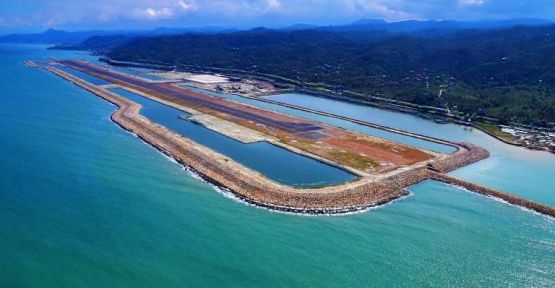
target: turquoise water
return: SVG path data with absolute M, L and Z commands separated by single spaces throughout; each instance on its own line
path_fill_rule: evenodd
M 306 95 L 292 94 L 269 96 L 270 99 L 329 112 L 375 123 L 385 125 L 426 135 L 461 142 L 469 142 L 480 146 L 490 151 L 492 155 L 489 159 L 463 168 L 451 174 L 532 199 L 555 207 L 555 154 L 538 151 L 533 151 L 505 144 L 476 129 L 453 124 L 440 124 L 411 115 L 388 111 Z
M 184 84 L 183 88 L 225 98 L 238 102 L 244 103 L 263 108 L 318 121 L 351 130 L 360 132 L 369 135 L 379 137 L 423 149 L 440 153 L 452 153 L 456 151 L 455 147 L 441 144 L 399 134 L 383 130 L 365 126 L 339 119 L 311 113 L 282 106 L 270 103 L 259 101 L 253 99 L 242 97 L 238 95 L 219 93 L 190 86 Z
M 356 176 L 346 171 L 291 152 L 267 142 L 262 142 L 247 144 L 239 142 L 187 120 L 179 119 L 180 116 L 189 115 L 184 112 L 174 108 L 149 99 L 123 89 L 117 88 L 112 91 L 142 105 L 141 114 L 157 123 L 161 124 L 203 145 L 211 148 L 265 175 L 276 182 L 291 186 L 312 188 L 338 184 L 354 180 Z
M 555 223 L 551 219 L 448 186 L 430 181 L 411 187 L 412 196 L 366 213 L 337 217 L 308 217 L 275 213 L 242 204 L 225 197 L 111 122 L 109 116 L 115 108 L 87 92 L 47 72 L 24 67 L 23 60 L 52 56 L 60 58 L 75 57 L 73 53 L 45 50 L 41 47 L 1 45 L 0 50 L 0 150 L 0 225 L 0 287 L 318 287 L 468 287 L 553 287 L 555 283 Z M 492 159 L 455 172 L 466 178 L 504 186 L 547 202 L 553 201 L 553 159 L 550 155 L 505 147 L 475 131 L 467 131 L 456 125 L 442 125 L 396 113 L 383 115 L 373 110 L 366 117 L 393 117 L 396 125 L 467 141 L 484 141 L 495 154 Z

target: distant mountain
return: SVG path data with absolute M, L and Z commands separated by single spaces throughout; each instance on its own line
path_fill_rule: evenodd
M 158 36 L 163 36 L 181 34 L 193 32 L 198 33 L 228 33 L 237 31 L 238 30 L 221 27 L 213 26 L 206 26 L 202 27 L 174 28 L 163 27 L 151 30 L 117 30 L 113 31 L 97 30 L 72 32 L 50 29 L 42 33 L 24 34 L 13 34 L 0 36 L 0 43 L 14 43 L 37 44 L 56 44 L 65 47 L 70 47 L 67 45 L 74 45 L 81 44 L 86 40 L 92 37 L 97 37 L 108 36 L 107 43 L 112 44 L 115 39 L 122 39 L 123 36 L 130 38 L 141 36 L 147 37 Z M 99 38 L 92 38 L 87 44 L 93 43 L 95 39 L 99 41 Z
M 380 38 L 387 34 L 400 34 L 405 33 L 423 36 L 437 36 L 464 29 L 497 29 L 515 26 L 534 26 L 552 24 L 552 21 L 540 19 L 522 19 L 500 20 L 467 22 L 446 20 L 410 20 L 395 22 L 387 22 L 382 19 L 374 19 L 369 18 L 356 21 L 346 25 L 339 25 L 321 26 L 310 24 L 300 23 L 277 30 L 289 31 L 308 30 L 316 30 L 336 32 L 351 32 L 353 37 L 366 40 Z M 0 43 L 58 44 L 62 47 L 70 47 L 67 45 L 74 45 L 80 49 L 98 49 L 100 45 L 77 45 L 89 38 L 97 36 L 110 36 L 110 38 L 103 40 L 96 38 L 99 43 L 104 41 L 111 47 L 114 40 L 118 39 L 122 40 L 121 35 L 130 38 L 142 36 L 142 37 L 163 36 L 193 33 L 209 34 L 238 32 L 238 29 L 229 28 L 218 26 L 201 26 L 180 28 L 163 27 L 150 30 L 121 30 L 113 31 L 99 30 L 71 32 L 51 29 L 41 33 L 25 34 L 13 34 L 0 36 Z M 354 33 L 364 32 L 369 34 L 355 36 Z M 94 38 L 86 44 L 92 44 Z
M 311 29 L 319 27 L 318 25 L 312 24 L 303 23 L 299 23 L 280 29 L 286 31 L 302 30 Z
M 107 35 L 105 36 L 95 36 L 88 38 L 84 41 L 76 44 L 60 44 L 49 48 L 49 49 L 66 50 L 88 50 L 93 51 L 98 54 L 108 53 L 110 50 L 114 48 L 122 45 L 134 38 L 133 36 L 129 35 Z
M 348 26 L 359 26 L 378 25 L 387 25 L 388 23 L 383 19 L 365 18 L 363 19 L 361 19 L 353 22 Z
M 238 29 L 222 27 L 220 26 L 201 26 L 197 27 L 176 28 L 166 27 L 162 27 L 147 31 L 140 31 L 135 33 L 141 36 L 154 36 L 173 35 L 189 33 L 200 33 L 204 34 L 223 33 L 228 33 L 237 32 Z
M 71 32 L 64 31 L 58 30 L 50 29 L 46 31 L 41 33 L 27 34 L 13 34 L 2 36 L 0 36 L 0 43 L 16 43 L 39 44 L 51 43 L 54 44 L 72 44 L 79 43 L 93 36 L 103 36 L 122 32 L 114 32 L 98 30 L 89 31 Z
M 394 22 L 387 22 L 382 19 L 362 19 L 346 25 L 317 27 L 316 29 L 331 31 L 365 31 L 382 30 L 391 33 L 401 33 L 418 34 L 425 36 L 428 34 L 435 36 L 452 32 L 457 30 L 470 29 L 495 29 L 508 28 L 516 26 L 535 26 L 546 25 L 554 23 L 553 21 L 541 19 L 521 19 L 499 20 L 471 21 L 435 20 L 409 20 Z

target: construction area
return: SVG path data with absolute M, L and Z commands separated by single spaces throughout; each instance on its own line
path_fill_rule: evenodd
M 180 81 L 185 86 L 191 86 L 215 92 L 240 95 L 254 97 L 264 96 L 276 93 L 279 90 L 271 83 L 259 80 L 239 78 L 235 77 L 225 77 L 220 75 L 200 74 L 186 72 L 169 71 L 150 73 L 150 75 L 163 79 L 173 81 Z
M 455 143 L 421 135 L 415 136 L 426 140 L 456 147 L 457 151 L 451 154 L 440 154 L 356 132 L 343 129 L 320 122 L 292 116 L 184 89 L 176 82 L 151 81 L 84 62 L 73 60 L 65 60 L 52 62 L 44 68 L 120 107 L 112 116 L 112 120 L 125 129 L 134 133 L 151 145 L 194 170 L 214 184 L 225 188 L 242 200 L 267 208 L 298 213 L 327 214 L 351 212 L 386 203 L 408 194 L 406 187 L 428 179 L 432 179 L 464 187 L 484 195 L 493 196 L 547 215 L 555 216 L 555 209 L 544 205 L 448 176 L 446 173 L 489 157 L 489 152 L 479 147 L 465 143 Z M 94 85 L 56 67 L 69 67 L 112 83 L 109 87 L 120 87 L 152 99 L 181 109 L 191 114 L 190 120 L 199 122 L 208 128 L 245 143 L 267 141 L 296 153 L 342 168 L 358 176 L 358 180 L 333 186 L 311 189 L 290 187 L 274 182 L 258 172 L 250 169 L 216 152 L 149 120 L 140 114 L 141 105 L 109 91 L 100 85 Z
M 301 151 L 310 156 L 344 168 L 360 176 L 390 171 L 442 157 L 442 155 L 375 137 L 302 118 L 295 117 L 213 96 L 184 89 L 174 82 L 169 83 L 149 82 L 148 80 L 101 68 L 91 64 L 79 61 L 70 60 L 58 62 L 64 65 L 99 78 L 119 85 L 126 89 L 130 89 L 148 97 L 152 97 L 195 110 L 195 114 L 207 114 L 235 124 L 245 130 L 244 134 L 251 134 L 250 130 L 266 135 L 271 142 L 292 151 Z M 226 123 L 223 121 L 215 122 L 211 123 Z

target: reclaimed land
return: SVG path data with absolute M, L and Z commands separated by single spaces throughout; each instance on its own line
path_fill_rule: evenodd
M 424 165 L 419 165 L 392 172 L 383 173 L 378 177 L 361 177 L 357 181 L 329 187 L 310 189 L 299 189 L 281 185 L 270 180 L 259 173 L 243 166 L 227 157 L 169 130 L 165 127 L 152 122 L 140 114 L 141 105 L 85 81 L 48 65 L 46 69 L 66 79 L 119 107 L 111 116 L 112 120 L 123 128 L 133 133 L 157 149 L 198 173 L 208 181 L 229 191 L 244 201 L 259 206 L 287 212 L 316 214 L 331 214 L 352 212 L 387 203 L 408 194 L 404 188 L 428 179 L 432 179 L 463 187 L 478 193 L 503 199 L 512 204 L 518 205 L 550 216 L 555 217 L 555 209 L 541 204 L 449 176 L 443 174 L 489 157 L 489 152 L 472 144 L 462 143 L 456 144 L 459 149 L 455 153 L 439 158 Z
M 291 150 L 296 149 L 304 152 L 330 161 L 337 166 L 347 167 L 356 174 L 363 175 L 391 171 L 441 157 L 430 152 L 387 140 L 343 129 L 323 123 L 284 114 L 217 97 L 180 88 L 171 83 L 155 83 L 126 74 L 99 67 L 82 61 L 70 60 L 57 61 L 62 64 L 91 75 L 120 85 L 125 88 L 137 91 L 144 95 L 167 101 L 205 113 L 251 129 L 280 140 L 275 144 Z

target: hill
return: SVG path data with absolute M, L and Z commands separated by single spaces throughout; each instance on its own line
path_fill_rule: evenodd
M 519 27 L 497 30 L 466 30 L 435 37 L 404 35 L 393 36 L 377 32 L 362 35 L 358 33 L 315 30 L 282 31 L 262 29 L 234 33 L 210 35 L 190 34 L 176 36 L 134 39 L 111 50 L 108 55 L 111 59 L 130 61 L 153 61 L 166 63 L 179 67 L 198 66 L 240 69 L 252 72 L 273 74 L 309 83 L 327 83 L 343 89 L 420 104 L 446 106 L 473 115 L 482 115 L 498 118 L 503 122 L 519 122 L 547 126 L 555 122 L 555 74 L 552 69 L 555 63 L 555 25 L 534 27 Z

